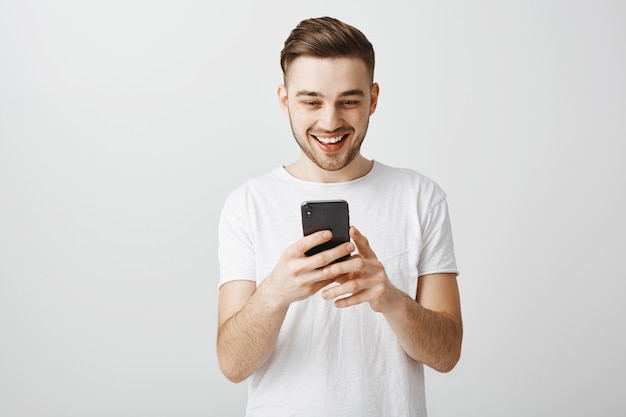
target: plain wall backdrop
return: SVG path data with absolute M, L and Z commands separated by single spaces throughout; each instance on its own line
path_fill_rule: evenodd
M 359 27 L 375 46 L 381 96 L 362 150 L 365 156 L 392 165 L 409 167 L 435 179 L 448 193 L 459 268 L 465 328 L 464 355 L 452 374 L 426 373 L 430 416 L 625 416 L 625 359 L 623 258 L 626 245 L 626 165 L 626 2 L 616 1 L 324 1 L 302 3 L 287 1 L 19 1 L 0 0 L 0 417 L 104 416 L 243 416 L 246 384 L 233 385 L 220 374 L 215 355 L 218 268 L 216 224 L 226 194 L 247 179 L 293 161 L 299 151 L 276 100 L 276 88 L 280 83 L 279 52 L 290 30 L 303 18 L 331 15 Z

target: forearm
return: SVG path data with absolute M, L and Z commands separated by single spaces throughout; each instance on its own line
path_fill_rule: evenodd
M 450 314 L 426 309 L 408 295 L 398 290 L 398 297 L 395 303 L 395 307 L 385 314 L 386 319 L 396 335 L 401 345 L 408 355 L 417 361 L 423 363 L 440 372 L 447 372 L 453 369 L 460 357 L 462 337 L 462 324 L 460 319 Z
M 220 367 L 225 376 L 233 382 L 241 382 L 262 366 L 272 353 L 288 307 L 282 307 L 271 302 L 272 298 L 265 296 L 261 286 L 255 292 L 241 310 L 225 321 L 218 330 L 217 343 L 217 353 Z

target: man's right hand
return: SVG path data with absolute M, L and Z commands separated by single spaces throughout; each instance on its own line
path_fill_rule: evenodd
M 323 267 L 337 259 L 350 254 L 356 248 L 352 242 L 347 242 L 336 247 L 311 256 L 304 255 L 307 251 L 314 247 L 330 240 L 333 234 L 326 230 L 311 234 L 300 239 L 285 250 L 271 274 L 267 277 L 261 285 L 268 294 L 272 294 L 276 302 L 285 307 L 295 301 L 306 299 L 339 277 L 335 276 L 324 275 Z
M 334 260 L 349 254 L 355 249 L 354 243 L 349 242 L 311 256 L 306 256 L 305 252 L 314 247 L 331 239 L 331 231 L 320 231 L 300 239 L 285 250 L 271 274 L 257 287 L 254 281 L 241 280 L 228 282 L 221 287 L 219 297 L 217 350 L 220 367 L 227 378 L 234 382 L 241 382 L 258 369 L 269 357 L 274 349 L 281 326 L 290 304 L 295 301 L 306 299 L 336 279 L 340 279 L 343 275 L 334 276 L 328 273 L 329 268 L 322 268 Z

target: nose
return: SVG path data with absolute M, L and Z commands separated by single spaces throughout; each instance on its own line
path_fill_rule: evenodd
M 319 127 L 327 131 L 331 132 L 340 127 L 341 127 L 342 121 L 341 115 L 337 108 L 333 106 L 325 106 L 321 111 L 319 122 Z

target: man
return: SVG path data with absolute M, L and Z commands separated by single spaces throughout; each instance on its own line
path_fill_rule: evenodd
M 229 195 L 220 217 L 219 234 L 220 284 L 217 351 L 221 371 L 234 383 L 249 379 L 247 416 L 359 416 L 426 416 L 422 363 L 444 373 L 451 370 L 460 358 L 462 325 L 456 266 L 445 194 L 433 181 L 411 170 L 392 168 L 364 157 L 359 151 L 371 116 L 376 109 L 379 87 L 374 81 L 374 50 L 360 30 L 329 17 L 302 21 L 291 33 L 280 56 L 285 83 L 278 88 L 278 101 L 290 121 L 293 134 L 303 153 L 294 163 L 247 182 Z M 350 242 L 309 257 L 305 252 L 332 237 L 328 230 L 303 237 L 299 205 L 305 200 L 344 199 L 350 204 Z M 336 263 L 330 262 L 352 253 L 350 259 Z

